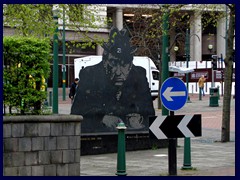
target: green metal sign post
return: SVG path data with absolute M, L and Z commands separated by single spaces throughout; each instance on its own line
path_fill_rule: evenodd
M 192 169 L 191 162 L 191 150 L 190 143 L 191 139 L 188 137 L 186 138 L 184 138 L 184 160 L 182 169 Z M 190 51 L 190 38 L 189 31 L 187 28 L 186 33 L 186 40 L 185 47 L 187 68 L 189 67 Z M 189 89 L 189 75 L 187 72 L 186 76 L 187 92 Z M 188 103 L 191 102 L 190 99 L 189 95 L 188 94 L 188 99 L 187 101 Z
M 162 82 L 164 82 L 169 76 L 169 38 L 168 34 L 169 28 L 169 11 L 167 6 L 163 15 L 163 26 L 162 45 Z M 177 174 L 176 161 L 176 149 L 177 139 L 175 138 L 170 138 L 169 141 L 168 149 L 168 153 L 169 175 L 175 175 Z M 162 105 L 162 115 L 169 115 L 169 110 L 167 109 Z
M 190 137 L 186 137 L 185 139 L 184 137 L 184 160 L 182 168 L 184 170 L 190 170 L 194 168 L 191 166 L 191 141 Z
M 186 33 L 186 39 L 185 46 L 186 60 L 186 65 L 187 69 L 189 67 L 190 53 L 190 38 L 189 31 L 187 28 Z M 187 91 L 189 91 L 189 73 L 186 73 L 186 77 Z M 189 103 L 191 102 L 190 100 L 190 96 L 188 96 L 188 98 L 187 102 Z
M 53 39 L 53 52 L 54 56 L 53 63 L 53 103 L 52 110 L 53 114 L 58 114 L 58 34 L 57 36 L 58 30 L 58 12 L 57 10 L 53 10 L 53 16 L 56 26 Z
M 66 99 L 66 60 L 65 53 L 66 55 L 65 40 L 65 8 L 63 11 L 63 34 L 62 39 L 63 53 L 63 57 L 62 61 L 63 65 L 62 70 L 62 87 L 63 93 L 62 91 L 63 101 L 67 100 Z

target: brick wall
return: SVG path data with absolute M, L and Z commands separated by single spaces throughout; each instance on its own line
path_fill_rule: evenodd
M 78 115 L 44 115 L 40 116 L 4 116 L 3 119 L 3 165 L 3 172 L 4 176 L 80 176 L 80 136 L 81 130 L 80 124 L 82 117 Z

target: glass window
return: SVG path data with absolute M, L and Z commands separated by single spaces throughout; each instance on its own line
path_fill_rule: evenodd
M 157 71 L 152 71 L 153 79 L 155 80 L 159 80 L 159 72 Z

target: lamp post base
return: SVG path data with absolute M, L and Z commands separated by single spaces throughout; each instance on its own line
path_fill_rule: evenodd
M 127 173 L 123 171 L 124 172 L 117 172 L 116 175 L 121 176 L 127 176 Z
M 181 169 L 184 170 L 192 170 L 194 168 L 190 165 L 184 165 L 184 167 L 183 165 Z

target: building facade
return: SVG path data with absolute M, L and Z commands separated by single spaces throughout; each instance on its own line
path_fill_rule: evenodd
M 212 55 L 223 56 L 225 59 L 226 49 L 226 41 L 225 43 L 226 32 L 227 18 L 225 17 L 218 22 L 216 27 L 212 26 L 209 26 L 204 29 L 203 24 L 204 17 L 194 9 L 191 4 L 181 9 L 180 11 L 188 14 L 189 18 L 185 22 L 189 22 L 190 46 L 190 61 L 209 61 Z M 130 17 L 134 16 L 138 9 L 151 9 L 151 12 L 158 12 L 162 5 L 150 4 L 104 4 L 100 5 L 93 5 L 88 8 L 98 8 L 95 14 L 103 18 L 108 18 L 113 19 L 109 25 L 99 21 L 95 22 L 101 27 L 97 29 L 90 29 L 87 34 L 92 37 L 96 35 L 106 39 L 108 38 L 108 34 L 111 26 L 115 26 L 119 29 L 126 28 L 133 32 L 133 22 L 130 22 Z M 102 47 L 96 44 L 96 48 L 84 48 L 86 49 L 72 47 L 66 50 L 66 64 L 64 65 L 62 60 L 63 54 L 62 43 L 61 45 L 63 26 L 63 20 L 59 18 L 58 20 L 60 33 L 59 40 L 59 62 L 58 66 L 59 72 L 59 87 L 62 87 L 62 70 L 66 65 L 66 86 L 69 87 L 74 79 L 74 59 L 90 55 L 101 55 L 103 51 Z M 170 57 L 170 61 L 185 61 L 185 49 L 185 41 L 184 37 L 180 44 L 175 43 L 177 38 L 181 39 L 181 36 L 185 36 L 185 32 L 186 27 L 184 27 L 181 32 L 174 29 L 170 29 L 169 42 L 170 46 L 174 47 L 178 46 L 178 48 L 171 48 L 169 51 Z M 72 40 L 77 41 L 81 38 L 76 36 L 76 32 L 70 28 L 66 26 L 65 35 L 65 41 L 70 44 Z M 150 47 L 150 49 L 154 49 L 155 53 L 152 58 L 157 65 L 159 62 L 159 57 L 155 54 L 161 54 L 161 40 L 160 40 L 156 47 Z M 8 27 L 4 27 L 3 34 L 5 36 L 14 35 L 14 30 Z M 48 86 L 52 88 L 52 75 L 48 80 Z M 151 14 L 142 14 L 142 18 L 151 17 Z M 225 6 L 220 4 L 221 11 L 226 11 Z M 85 32 L 84 29 L 79 31 Z M 68 19 L 67 23 L 71 23 Z M 170 27 L 171 25 L 171 18 L 170 20 Z M 140 27 L 141 23 L 137 25 Z M 75 50 L 71 52 L 73 48 Z

